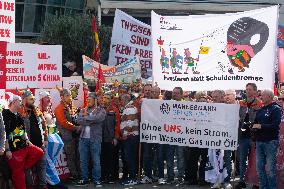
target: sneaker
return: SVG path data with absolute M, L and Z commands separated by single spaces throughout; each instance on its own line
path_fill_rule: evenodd
M 243 189 L 241 188 L 246 188 L 246 183 L 242 181 L 240 181 L 239 183 L 238 181 L 237 188 Z
M 94 186 L 97 188 L 102 187 L 102 186 L 101 182 L 97 181 L 98 182 L 94 182 Z
M 80 180 L 74 185 L 77 186 L 86 186 L 90 183 L 88 181 Z
M 163 179 L 165 178 L 159 178 L 158 180 L 158 184 L 161 185 L 162 185 L 166 184 L 165 180 Z
M 233 189 L 232 185 L 229 183 L 225 183 L 224 185 L 224 189 Z
M 132 179 L 128 180 L 122 183 L 123 185 L 128 186 L 136 185 L 139 183 L 135 180 Z
M 147 176 L 145 176 L 141 181 L 142 184 L 149 184 L 153 182 L 152 179 Z

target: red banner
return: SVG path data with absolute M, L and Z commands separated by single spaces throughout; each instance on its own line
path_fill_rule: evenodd
M 6 87 L 6 82 L 2 82 L 5 81 L 6 81 L 6 56 L 7 46 L 7 42 L 0 42 L 0 82 L 1 80 L 0 85 L 0 89 L 5 89 Z

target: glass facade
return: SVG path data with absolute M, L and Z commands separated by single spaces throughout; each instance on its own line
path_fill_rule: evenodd
M 45 18 L 50 14 L 55 15 L 59 15 L 82 14 L 87 0 L 16 0 L 16 37 L 23 37 L 28 36 L 30 37 L 39 35 L 41 30 L 44 25 Z

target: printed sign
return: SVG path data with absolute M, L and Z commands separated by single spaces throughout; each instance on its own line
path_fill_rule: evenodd
M 15 0 L 0 0 L 0 41 L 4 41 L 8 42 L 15 43 L 15 8 L 16 10 L 15 4 Z
M 73 76 L 71 77 L 63 77 L 63 87 L 68 89 L 72 92 L 71 93 L 73 99 L 73 103 L 76 108 L 83 107 L 84 103 L 84 99 L 83 84 L 83 80 L 81 76 Z

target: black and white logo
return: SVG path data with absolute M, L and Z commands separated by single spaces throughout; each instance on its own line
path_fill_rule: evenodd
M 170 108 L 169 104 L 165 103 L 162 103 L 160 107 L 160 111 L 164 114 L 169 114 L 170 110 Z

